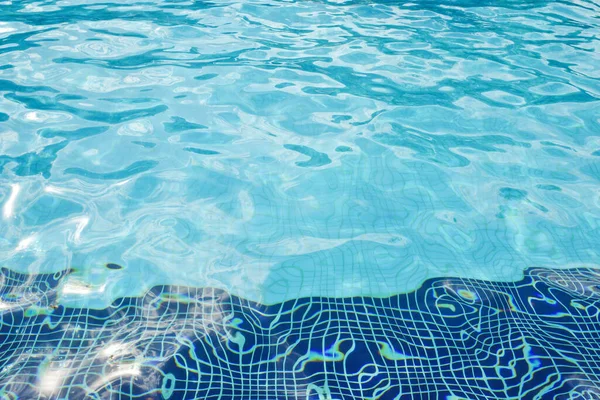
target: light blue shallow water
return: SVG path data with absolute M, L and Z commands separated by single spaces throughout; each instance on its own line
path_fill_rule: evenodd
M 74 267 L 73 290 L 64 300 L 102 306 L 122 295 L 140 294 L 157 283 L 220 287 L 266 304 L 309 295 L 389 295 L 413 290 L 429 277 L 458 276 L 497 280 L 518 280 L 527 266 L 561 267 L 597 264 L 599 250 L 600 102 L 599 7 L 590 1 L 414 2 L 136 2 L 3 2 L 0 27 L 1 155 L 0 201 L 4 207 L 0 232 L 0 264 L 22 272 L 52 272 Z M 123 270 L 105 270 L 108 262 L 124 266 Z
M 600 250 L 600 5 L 590 0 L 548 1 L 276 1 L 47 1 L 0 1 L 0 266 L 30 276 L 74 271 L 62 277 L 50 305 L 100 309 L 125 296 L 142 296 L 158 285 L 182 285 L 193 288 L 217 288 L 244 299 L 269 305 L 307 297 L 385 297 L 416 291 L 427 279 L 453 277 L 489 282 L 520 282 L 526 269 L 597 268 Z M 0 311 L 12 308 L 10 301 L 3 299 Z

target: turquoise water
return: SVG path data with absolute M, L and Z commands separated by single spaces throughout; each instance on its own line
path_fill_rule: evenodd
M 600 72 L 598 6 L 591 2 L 301 2 L 111 2 L 4 2 L 0 39 L 2 111 L 0 200 L 4 206 L 0 234 L 1 264 L 21 272 L 52 272 L 74 267 L 73 290 L 63 300 L 105 305 L 121 295 L 140 294 L 157 283 L 219 287 L 267 304 L 310 295 L 389 295 L 413 290 L 430 277 L 458 276 L 497 280 L 518 280 L 526 267 L 596 266 L 600 247 L 599 218 L 600 142 Z M 122 270 L 105 270 L 108 262 L 123 266 Z
M 0 300 L 0 311 L 21 307 L 62 307 L 101 310 L 125 297 L 142 298 L 154 287 L 214 288 L 258 305 L 273 305 L 302 298 L 382 298 L 412 293 L 431 279 L 463 278 L 481 285 L 528 281 L 527 268 L 543 268 L 548 275 L 580 267 L 592 272 L 600 265 L 600 6 L 594 1 L 339 1 L 26 1 L 0 1 L 0 265 L 20 277 L 1 281 L 16 298 Z M 46 305 L 19 300 L 30 282 L 51 278 L 60 280 Z M 271 397 L 241 391 L 213 398 L 265 399 Z M 580 375 L 592 382 L 599 377 L 588 370 Z M 574 280 L 584 293 L 592 286 Z M 437 390 L 421 390 L 425 399 Z M 525 398 L 504 393 L 497 398 Z M 368 398 L 355 392 L 347 398 Z

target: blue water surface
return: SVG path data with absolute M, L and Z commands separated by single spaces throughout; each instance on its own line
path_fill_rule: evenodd
M 240 315 L 305 299 L 379 299 L 414 294 L 429 299 L 427 289 L 448 278 L 493 285 L 501 292 L 509 285 L 525 286 L 523 298 L 547 298 L 533 290 L 538 275 L 525 273 L 530 268 L 539 268 L 590 299 L 596 283 L 583 283 L 567 271 L 596 271 L 600 253 L 600 7 L 594 0 L 280 1 L 72 0 L 0 1 L 0 265 L 3 269 L 1 308 L 5 346 L 0 355 L 0 384 L 19 376 L 6 367 L 19 364 L 17 337 L 26 327 L 43 326 L 44 317 L 62 309 L 58 337 L 67 338 L 72 327 L 86 331 L 86 322 L 75 317 L 104 312 L 163 288 L 168 292 L 212 288 L 247 304 Z M 547 354 L 533 362 L 524 343 L 526 366 L 514 373 L 490 363 L 499 376 L 498 387 L 483 381 L 476 391 L 453 392 L 462 383 L 418 384 L 413 392 L 387 392 L 373 382 L 373 392 L 358 393 L 354 382 L 345 389 L 292 377 L 282 394 L 244 392 L 250 383 L 232 385 L 230 391 L 172 391 L 199 379 L 161 372 L 154 389 L 136 391 L 110 386 L 116 377 L 145 375 L 130 364 L 97 375 L 95 383 L 70 381 L 58 370 L 84 371 L 92 350 L 108 346 L 114 354 L 164 361 L 168 345 L 139 345 L 134 353 L 125 353 L 126 341 L 72 345 L 59 362 L 40 349 L 32 371 L 0 395 L 34 398 L 126 398 L 134 396 L 231 399 L 320 398 L 437 398 L 535 398 L 537 384 L 554 378 L 533 379 L 533 389 L 502 381 L 513 373 L 521 376 L 548 362 L 561 383 L 561 370 L 552 360 L 571 359 L 575 369 L 566 374 L 586 383 L 555 392 L 572 399 L 569 389 L 585 387 L 577 395 L 586 396 L 600 377 L 595 361 L 600 325 L 592 317 L 596 299 L 583 306 L 589 341 L 569 355 Z M 277 371 L 306 371 L 302 360 L 282 367 L 267 353 L 257 352 L 257 365 L 268 365 L 275 383 Z M 336 359 L 335 339 L 324 337 L 323 348 L 304 354 L 311 360 Z M 386 332 L 375 330 L 363 337 L 369 353 L 385 351 Z M 231 333 L 222 335 L 233 358 L 251 339 Z M 350 368 L 363 384 L 380 370 L 376 367 Z M 487 305 L 502 314 L 514 306 L 497 296 Z M 376 309 L 366 313 L 375 327 L 391 314 Z M 358 315 L 345 321 L 340 308 L 332 307 L 344 327 L 362 323 Z M 526 338 L 540 334 L 532 321 L 533 327 L 511 326 Z M 226 318 L 216 310 L 221 326 L 240 326 L 229 311 Z M 190 336 L 172 338 L 172 346 L 196 346 Z M 442 375 L 449 363 L 415 369 Z M 26 296 L 28 282 L 41 282 L 33 299 Z M 529 306 L 516 309 L 533 319 L 535 300 Z M 402 309 L 429 309 L 426 301 Z M 36 341 L 22 347 L 36 353 Z M 186 292 L 186 302 L 202 298 Z M 417 326 L 415 337 L 430 331 Z M 188 354 L 173 363 L 191 362 Z M 392 379 L 389 388 L 406 384 Z M 550 321 L 558 314 L 544 309 Z M 484 378 L 488 372 L 465 376 Z M 429 352 L 418 357 L 440 358 Z
M 270 303 L 311 295 L 389 295 L 413 290 L 429 277 L 459 276 L 498 280 L 518 280 L 527 266 L 560 267 L 596 264 L 600 247 L 599 214 L 600 146 L 600 71 L 598 6 L 591 2 L 520 1 L 456 2 L 137 2 L 3 2 L 0 28 L 1 164 L 0 200 L 3 204 L 0 249 L 1 264 L 21 272 L 53 272 L 75 267 L 74 285 L 91 285 L 94 298 L 74 299 L 104 306 L 121 295 L 140 294 L 157 283 L 220 287 L 254 300 Z M 123 264 L 123 271 L 106 273 L 106 262 Z

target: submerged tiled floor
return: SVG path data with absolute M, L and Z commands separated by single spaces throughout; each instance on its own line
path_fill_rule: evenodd
M 239 298 L 221 290 L 166 286 L 156 287 L 142 298 L 122 298 L 106 309 L 95 310 L 54 306 L 66 274 L 28 276 L 3 270 L 1 290 L 0 384 L 4 398 L 93 399 L 118 398 L 157 399 L 466 399 L 594 399 L 600 397 L 600 272 L 592 269 L 555 270 L 538 268 L 528 270 L 523 280 L 511 284 L 454 278 L 428 280 L 416 292 L 384 298 L 305 298 L 267 306 Z

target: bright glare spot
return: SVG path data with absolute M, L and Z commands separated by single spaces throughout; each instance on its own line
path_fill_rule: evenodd
M 114 343 L 105 348 L 101 353 L 102 356 L 107 357 L 115 356 L 119 354 L 123 353 L 126 347 L 124 344 L 120 343 Z
M 105 291 L 106 284 L 99 287 L 95 287 L 79 282 L 75 281 L 71 281 L 66 283 L 63 287 L 62 292 L 64 294 L 72 294 L 83 295 L 92 293 L 97 292 L 101 293 Z
M 17 252 L 22 251 L 28 248 L 33 242 L 35 238 L 34 234 L 20 241 L 16 249 L 14 250 Z
M 62 384 L 63 380 L 65 376 L 69 372 L 65 369 L 50 369 L 45 371 L 44 371 L 42 375 L 39 380 L 38 388 L 39 392 L 45 395 L 50 395 L 54 393 L 59 389 Z

